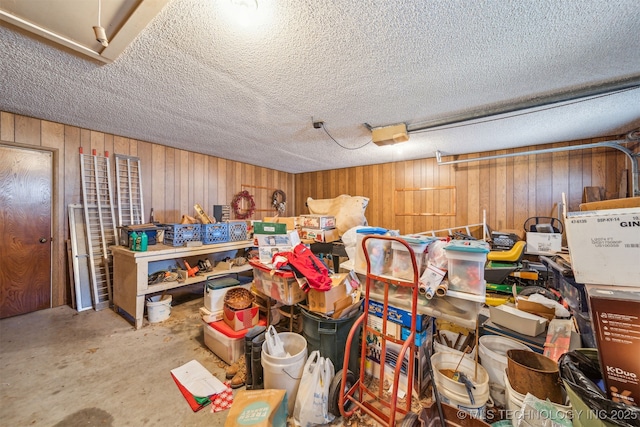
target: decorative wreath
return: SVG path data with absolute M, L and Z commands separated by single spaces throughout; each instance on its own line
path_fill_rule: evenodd
M 236 218 L 241 219 L 246 219 L 252 216 L 256 209 L 255 201 L 252 195 L 248 191 L 244 190 L 236 194 L 233 199 L 231 205 L 234 212 Z M 247 201 L 249 205 L 248 209 L 244 210 L 241 209 L 240 205 L 241 200 Z
M 272 196 L 272 206 L 276 209 L 279 214 L 284 214 L 286 209 L 286 194 L 281 190 L 275 190 Z

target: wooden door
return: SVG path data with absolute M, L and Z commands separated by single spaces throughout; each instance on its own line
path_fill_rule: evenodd
M 53 160 L 51 152 L 26 149 L 0 144 L 0 319 L 51 307 L 51 234 Z

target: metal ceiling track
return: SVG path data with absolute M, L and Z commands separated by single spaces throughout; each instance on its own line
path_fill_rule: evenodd
M 103 156 L 96 155 L 95 149 L 91 155 L 83 154 L 80 147 L 80 158 L 82 189 L 86 228 L 87 246 L 89 256 L 92 287 L 93 303 L 95 310 L 100 310 L 109 307 L 112 300 L 111 254 L 108 246 L 116 245 L 116 233 L 114 209 L 112 197 L 110 167 L 108 152 Z
M 598 96 L 604 96 L 620 92 L 631 90 L 636 90 L 640 88 L 640 73 L 627 78 L 605 83 L 555 93 L 544 96 L 540 96 L 527 100 L 475 110 L 444 118 L 407 126 L 407 130 L 410 134 L 465 122 L 490 117 L 557 104 L 585 99 Z
M 596 148 L 603 147 L 613 148 L 623 152 L 630 160 L 632 172 L 632 194 L 635 198 L 640 196 L 640 190 L 639 186 L 640 176 L 638 162 L 638 158 L 640 154 L 633 152 L 621 144 L 632 142 L 640 141 L 640 131 L 636 130 L 629 133 L 626 139 L 599 142 L 595 143 L 541 149 L 523 152 L 511 153 L 466 159 L 448 161 L 442 162 L 442 153 L 436 150 L 436 159 L 439 166 L 471 162 L 497 159 L 521 156 L 525 156 L 550 153 Z
M 118 226 L 138 225 L 144 223 L 143 217 L 144 213 L 140 162 L 140 158 L 115 154 L 116 172 L 117 202 L 118 216 Z

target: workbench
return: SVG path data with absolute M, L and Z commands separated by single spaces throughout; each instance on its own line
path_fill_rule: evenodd
M 205 281 L 208 277 L 232 274 L 252 270 L 251 264 L 247 263 L 242 266 L 235 266 L 221 271 L 217 270 L 193 277 L 189 277 L 184 281 L 171 281 L 148 285 L 149 274 L 162 270 L 167 261 L 175 260 L 180 262 L 191 257 L 195 257 L 230 251 L 235 251 L 253 247 L 253 240 L 248 240 L 190 247 L 174 247 L 161 244 L 149 246 L 147 251 L 141 252 L 135 252 L 123 246 L 114 246 L 110 247 L 113 257 L 113 300 L 114 310 L 119 314 L 123 311 L 133 317 L 135 329 L 142 328 L 146 296 L 152 294 Z

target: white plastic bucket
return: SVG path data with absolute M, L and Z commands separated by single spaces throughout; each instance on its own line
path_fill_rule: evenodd
M 529 347 L 522 343 L 509 338 L 498 336 L 486 335 L 479 338 L 479 351 L 480 363 L 486 370 L 489 376 L 490 390 L 490 394 L 495 403 L 500 406 L 506 406 L 504 371 L 507 367 L 507 359 L 506 352 L 510 349 L 519 349 L 532 351 Z
M 434 378 L 438 391 L 440 397 L 442 401 L 459 409 L 467 412 L 480 419 L 484 419 L 486 411 L 486 404 L 489 399 L 489 376 L 485 369 L 480 365 L 477 366 L 477 378 L 476 375 L 476 365 L 474 361 L 466 357 L 461 357 L 456 354 L 448 352 L 437 352 L 430 358 L 434 373 Z M 464 373 L 472 382 L 476 388 L 472 392 L 474 403 L 472 403 L 467 392 L 465 385 L 450 378 L 439 371 L 442 369 L 447 369 L 456 370 L 456 366 L 458 371 Z
M 440 344 L 438 341 L 434 340 L 433 345 L 434 352 L 449 352 L 458 355 L 462 358 L 463 352 L 455 349 L 444 344 Z M 457 334 L 451 331 L 445 330 L 440 330 L 439 334 L 445 336 L 454 343 L 457 338 Z M 469 353 L 465 353 L 465 357 L 475 361 L 475 356 L 476 348 L 474 347 Z
M 155 296 L 148 298 L 146 303 L 148 319 L 150 323 L 154 323 L 161 322 L 169 318 L 171 310 L 172 295 L 165 295 L 161 300 L 161 296 Z
M 286 394 L 288 406 L 288 415 L 292 415 L 298 388 L 307 358 L 307 341 L 303 336 L 297 333 L 290 332 L 278 333 L 278 336 L 282 342 L 284 349 L 290 356 L 278 357 L 269 355 L 266 340 L 262 346 L 261 363 L 263 367 L 263 380 L 265 389 L 281 389 L 286 390 Z
M 521 409 L 523 405 L 526 396 L 514 390 L 511 386 L 505 369 L 503 372 L 503 378 L 505 383 L 507 406 L 507 417 L 511 419 L 514 416 L 515 412 Z M 564 419 L 571 419 L 572 411 L 572 407 L 570 404 L 567 406 L 558 404 L 551 402 L 558 411 L 563 414 Z

